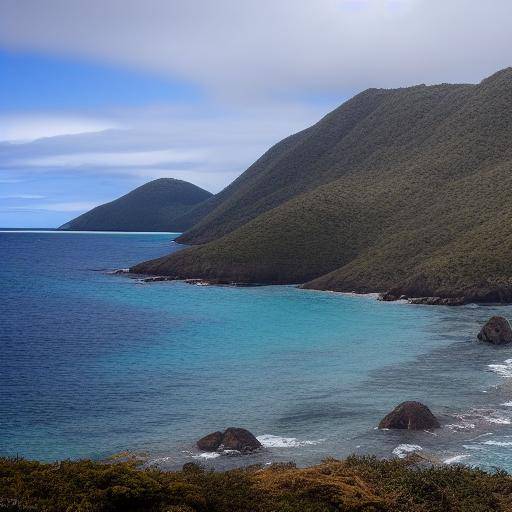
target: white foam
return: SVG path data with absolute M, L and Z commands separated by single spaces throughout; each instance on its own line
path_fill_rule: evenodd
M 503 364 L 489 364 L 488 367 L 490 370 L 502 377 L 507 378 L 511 378 L 512 376 L 512 359 L 506 359 Z
M 505 447 L 512 446 L 512 441 L 500 441 L 488 440 L 490 441 L 485 441 L 481 444 L 489 445 Z
M 407 454 L 412 453 L 418 451 L 422 451 L 423 449 L 422 447 L 418 445 L 408 444 L 399 444 L 392 452 L 393 454 L 400 458 L 405 458 Z
M 458 463 L 459 462 L 464 459 L 470 457 L 470 455 L 468 454 L 461 454 L 459 455 L 453 456 L 443 460 L 443 463 L 448 464 Z
M 477 426 L 473 423 L 467 422 L 463 422 L 459 424 L 449 424 L 445 426 L 450 429 L 456 431 L 473 429 Z
M 508 401 L 508 402 L 503 403 L 500 405 L 507 407 L 512 407 L 512 401 Z
M 511 420 L 506 418 L 500 417 L 485 417 L 484 419 L 490 423 L 505 425 L 507 425 L 511 424 Z
M 310 445 L 315 445 L 320 443 L 324 441 L 324 439 L 312 440 L 300 440 L 296 438 L 290 438 L 284 437 L 268 434 L 257 436 L 258 441 L 266 448 L 281 448 L 300 447 Z
M 221 456 L 221 453 L 217 452 L 204 452 L 197 455 L 193 455 L 193 458 L 198 459 L 213 459 L 218 457 Z

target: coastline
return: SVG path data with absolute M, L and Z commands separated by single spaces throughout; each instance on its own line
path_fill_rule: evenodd
M 471 304 L 484 305 L 508 305 L 512 303 L 508 298 L 501 301 L 495 299 L 494 295 L 488 300 L 481 300 L 481 297 L 469 296 L 413 295 L 407 295 L 391 291 L 373 291 L 369 292 L 347 291 L 336 289 L 330 289 L 314 288 L 306 286 L 302 283 L 270 282 L 261 282 L 239 281 L 222 278 L 182 277 L 175 275 L 164 275 L 141 272 L 138 265 L 125 269 L 115 270 L 110 273 L 116 274 L 125 273 L 136 279 L 146 282 L 178 281 L 201 286 L 259 287 L 266 286 L 292 286 L 304 290 L 339 294 L 347 296 L 359 296 L 371 298 L 384 302 L 401 302 L 413 305 L 446 306 L 453 307 Z

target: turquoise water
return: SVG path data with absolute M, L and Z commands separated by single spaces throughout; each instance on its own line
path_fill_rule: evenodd
M 512 360 L 512 348 L 486 346 L 474 341 L 481 323 L 494 313 L 512 317 L 510 306 L 444 308 L 380 302 L 371 296 L 356 296 L 300 290 L 290 286 L 244 288 L 195 286 L 179 282 L 144 283 L 109 271 L 180 249 L 169 234 L 109 234 L 1 232 L 0 305 L 0 453 L 47 460 L 84 457 L 102 458 L 126 450 L 146 453 L 152 462 L 170 469 L 195 459 L 218 468 L 286 460 L 308 465 L 328 456 L 340 457 L 354 452 L 391 456 L 414 448 L 444 460 L 512 469 Z M 207 458 L 193 447 L 196 439 L 206 433 L 231 426 L 243 426 L 258 435 L 267 448 L 251 456 Z M 444 427 L 434 433 L 376 431 L 377 422 L 396 404 L 409 398 L 424 401 L 440 418 Z

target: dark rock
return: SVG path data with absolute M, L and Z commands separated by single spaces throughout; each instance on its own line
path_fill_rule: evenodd
M 379 295 L 378 300 L 385 301 L 395 301 L 399 300 L 400 297 L 392 292 L 388 292 L 382 293 Z
M 205 451 L 215 451 L 219 448 L 223 441 L 223 434 L 219 431 L 208 434 L 199 440 L 198 440 L 196 444 L 199 449 Z
M 130 273 L 128 268 L 123 268 L 121 269 L 117 269 L 110 272 L 109 273 L 113 275 L 117 275 Z
M 410 304 L 434 305 L 455 306 L 465 305 L 465 297 L 416 297 L 414 298 L 410 298 L 409 301 Z
M 479 340 L 497 345 L 506 344 L 512 342 L 512 330 L 510 324 L 506 318 L 499 316 L 493 316 L 482 328 L 477 336 Z
M 256 438 L 253 434 L 246 429 L 230 427 L 223 433 L 222 444 L 224 449 L 237 450 L 243 452 L 253 451 L 262 447 L 261 443 Z
M 147 277 L 142 279 L 143 282 L 155 282 L 168 281 L 172 281 L 176 280 L 176 278 L 172 276 L 150 276 L 152 277 Z
M 378 427 L 381 429 L 396 429 L 423 430 L 441 427 L 439 421 L 426 406 L 419 402 L 413 401 L 406 401 L 399 405 L 381 420 Z
M 185 283 L 194 285 L 199 286 L 207 286 L 211 284 L 209 281 L 201 279 L 187 279 L 186 278 Z

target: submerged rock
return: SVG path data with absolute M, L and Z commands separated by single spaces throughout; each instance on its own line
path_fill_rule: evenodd
M 245 453 L 261 448 L 261 444 L 252 433 L 245 429 L 241 428 L 230 427 L 222 433 L 221 431 L 211 433 L 200 439 L 196 444 L 199 449 L 205 451 L 215 451 L 219 449 L 234 450 Z
M 381 420 L 378 427 L 381 429 L 396 429 L 423 430 L 435 428 L 440 428 L 439 422 L 427 406 L 419 402 L 413 401 L 407 401 L 400 404 Z
M 219 431 L 208 434 L 199 440 L 198 440 L 196 444 L 199 449 L 205 451 L 215 451 L 219 448 L 222 443 L 223 438 L 223 434 Z
M 479 340 L 497 345 L 506 344 L 512 342 L 512 330 L 510 324 L 506 318 L 499 316 L 492 316 L 482 328 L 477 336 Z

